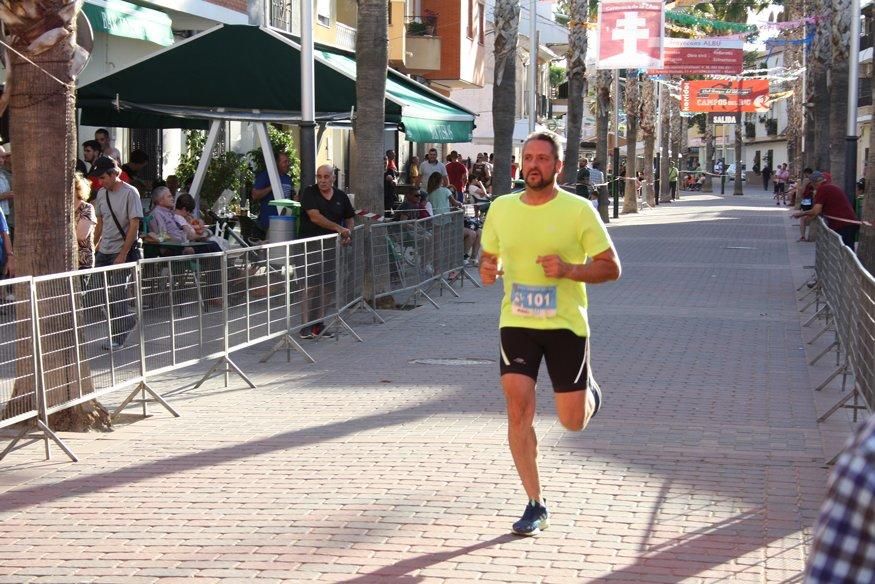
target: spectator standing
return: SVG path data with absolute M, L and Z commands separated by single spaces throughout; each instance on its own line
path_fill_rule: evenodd
M 761 174 L 763 182 L 763 189 L 768 190 L 769 181 L 772 174 L 772 169 L 767 159 L 762 169 Z
M 416 186 L 417 191 L 421 186 L 421 178 L 419 166 L 420 162 L 418 156 L 413 155 L 408 162 L 407 180 L 408 184 Z
M 827 494 L 814 528 L 813 543 L 806 572 L 805 584 L 870 584 L 875 576 L 875 522 L 873 518 L 873 501 L 875 497 L 875 414 L 859 427 L 837 459 L 829 478 Z
M 810 167 L 803 170 L 803 179 L 794 191 L 799 194 L 793 197 L 799 201 L 799 207 L 802 212 L 810 211 L 813 207 L 815 190 L 810 177 L 813 171 Z M 800 216 L 800 237 L 798 241 L 808 241 L 808 228 L 811 218 L 806 216 Z
M 468 171 L 466 167 L 460 160 L 460 155 L 454 150 L 450 155 L 451 160 L 446 166 L 448 176 L 449 184 L 454 187 L 459 201 L 464 203 L 464 195 L 465 189 L 468 179 Z
M 94 236 L 97 246 L 94 266 L 102 267 L 136 261 L 142 258 L 139 242 L 139 229 L 143 214 L 139 193 L 134 187 L 120 180 L 121 170 L 113 158 L 102 156 L 96 160 L 89 174 L 100 178 L 101 186 L 95 200 L 97 223 Z M 111 341 L 104 345 L 104 349 L 110 350 L 122 347 L 128 335 L 136 324 L 136 318 L 130 313 L 126 291 L 130 273 L 126 271 L 113 271 L 109 277 L 110 318 L 112 335 Z
M 331 165 L 323 165 L 316 169 L 316 184 L 303 189 L 300 198 L 302 214 L 300 236 L 305 238 L 339 233 L 342 246 L 351 242 L 355 213 L 349 198 L 345 192 L 333 186 L 334 170 Z M 302 318 L 305 325 L 299 333 L 302 338 L 313 338 L 326 335 L 324 324 L 319 319 L 323 317 L 326 303 L 337 275 L 333 273 L 336 252 L 333 244 L 323 249 L 317 248 L 306 253 L 307 275 L 305 302 L 302 313 Z M 327 277 L 323 287 L 323 274 Z
M 251 198 L 259 203 L 258 225 L 261 230 L 259 239 L 266 239 L 270 221 L 270 217 L 278 215 L 277 208 L 269 204 L 272 200 L 283 199 L 290 199 L 294 197 L 295 193 L 290 176 L 288 175 L 291 165 L 290 159 L 287 153 L 281 151 L 274 153 L 277 168 L 281 184 L 282 192 L 278 195 L 274 193 L 272 188 L 267 170 L 262 171 L 256 175 L 251 192 Z
M 4 214 L 6 219 L 5 222 L 10 230 L 10 232 L 14 224 L 12 217 L 12 210 L 14 195 L 11 184 L 11 173 L 8 169 L 8 162 L 11 156 L 3 146 L 0 146 L 0 209 Z
M 511 175 L 511 180 L 517 180 L 519 171 L 519 166 L 516 161 L 515 156 L 512 155 L 511 160 L 511 165 L 510 169 Z
M 117 164 L 121 164 L 121 154 L 119 150 L 113 146 L 111 137 L 107 129 L 101 128 L 96 131 L 94 138 L 100 145 L 102 155 L 107 156 L 115 160 Z
M 0 279 L 15 277 L 16 272 L 15 265 L 15 260 L 12 242 L 9 229 L 4 212 L 0 208 Z
M 590 170 L 590 181 L 592 185 L 595 189 L 601 188 L 601 187 L 605 181 L 605 176 L 601 169 L 601 163 L 598 161 L 593 161 Z
M 788 164 L 786 163 L 780 165 L 775 174 L 775 181 L 776 191 L 775 193 L 776 205 L 782 204 L 787 205 L 787 189 L 789 178 Z
M 398 170 L 396 159 L 396 154 L 394 150 L 390 149 L 386 151 L 385 156 L 387 160 L 387 166 L 391 168 L 397 172 Z
M 471 169 L 471 175 L 478 179 L 482 184 L 488 188 L 491 182 L 492 177 L 489 166 L 486 162 L 486 155 L 480 152 L 477 156 L 476 160 Z
M 77 200 L 77 206 L 75 212 L 77 245 L 78 249 L 78 269 L 87 269 L 94 266 L 94 233 L 97 222 L 96 212 L 94 206 L 87 202 L 91 195 L 91 182 L 78 172 L 75 177 L 75 193 Z
M 77 160 L 76 171 L 80 173 L 84 176 L 88 176 L 89 172 L 97 158 L 101 157 L 101 146 L 99 142 L 95 140 L 88 140 L 83 143 L 83 160 Z M 91 185 L 91 191 L 94 195 L 100 187 L 99 179 L 95 177 L 87 177 Z
M 823 173 L 815 170 L 810 178 L 815 190 L 813 206 L 810 210 L 797 212 L 791 215 L 795 218 L 811 219 L 822 214 L 827 222 L 828 227 L 839 234 L 844 244 L 853 250 L 855 238 L 859 228 L 856 215 L 854 210 L 841 188 L 827 181 Z
M 668 172 L 668 177 L 670 193 L 670 200 L 676 200 L 677 198 L 678 170 L 676 161 L 671 161 Z
M 394 165 L 394 161 L 388 155 L 384 157 L 384 210 L 390 211 L 398 204 L 396 190 L 399 174 Z M 394 154 L 390 149 L 390 153 Z
M 449 181 L 446 166 L 437 159 L 437 151 L 435 148 L 431 148 L 428 152 L 427 159 L 419 164 L 419 170 L 422 178 L 428 183 L 432 174 L 437 171 L 442 177 L 442 186 L 449 186 Z

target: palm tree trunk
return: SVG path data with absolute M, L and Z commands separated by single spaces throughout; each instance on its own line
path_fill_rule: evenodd
M 660 159 L 660 180 L 659 199 L 660 203 L 668 203 L 671 199 L 670 186 L 668 180 L 670 157 L 670 136 L 671 114 L 671 107 L 669 102 L 673 99 L 670 95 L 668 87 L 663 86 L 659 89 L 662 93 L 661 110 L 658 114 L 661 116 L 660 141 L 662 153 Z
M 509 163 L 512 152 L 513 130 L 515 118 L 516 58 L 520 6 L 518 1 L 510 0 L 497 0 L 494 7 L 495 35 L 494 49 L 495 61 L 492 114 L 493 118 L 495 163 L 507 160 L 507 170 L 503 172 L 497 163 L 493 177 L 493 195 L 501 195 L 510 191 L 511 185 Z
M 350 148 L 358 154 L 351 159 L 350 182 L 356 193 L 356 204 L 359 208 L 373 210 L 383 209 L 383 164 L 384 150 L 385 91 L 388 63 L 387 33 L 388 27 L 388 4 L 381 0 L 358 0 L 358 13 L 356 41 L 357 78 L 356 83 L 356 109 Z
M 701 190 L 704 192 L 713 192 L 713 185 L 712 174 L 714 169 L 715 157 L 715 126 L 713 122 L 713 115 L 707 112 L 706 117 L 706 127 L 704 139 L 706 152 L 705 161 L 702 169 L 705 173 L 705 180 Z
M 802 82 L 803 77 L 801 76 L 789 84 L 794 93 L 789 99 L 787 108 L 788 118 L 788 124 L 786 133 L 788 154 L 788 161 L 790 165 L 791 174 L 795 179 L 797 184 L 801 184 L 803 165 L 802 140 L 804 115 L 803 106 L 805 94 L 805 89 Z M 792 70 L 802 66 L 802 48 L 797 45 L 789 45 L 785 52 L 785 66 Z M 788 20 L 795 20 L 803 14 L 801 7 L 802 0 L 788 0 L 785 5 L 785 10 Z M 796 198 L 797 206 L 800 199 Z
M 683 119 L 680 115 L 680 104 L 679 100 L 673 99 L 669 99 L 671 116 L 671 160 L 679 167 L 682 137 Z
M 640 113 L 639 85 L 637 73 L 631 69 L 627 74 L 625 96 L 626 123 L 627 127 L 626 174 L 623 208 L 623 213 L 638 213 L 637 194 L 637 188 L 638 184 L 636 171 L 637 157 L 637 146 L 638 124 Z
M 812 146 L 813 152 L 813 168 L 817 170 L 830 170 L 829 142 L 830 138 L 830 93 L 827 89 L 827 66 L 831 58 L 831 31 L 828 26 L 816 26 L 811 57 L 809 65 L 810 72 L 809 81 L 812 87 L 814 142 Z M 822 0 L 817 0 L 813 14 L 819 14 L 831 9 L 829 3 Z
M 644 143 L 644 198 L 651 207 L 656 205 L 654 193 L 654 160 L 656 120 L 656 90 L 655 83 L 652 79 L 645 77 L 642 84 L 641 107 L 641 130 Z
M 875 227 L 871 226 L 875 223 L 875 132 L 870 132 L 870 140 L 869 153 L 866 174 L 866 187 L 862 209 L 862 220 L 869 223 L 869 225 L 862 225 L 860 230 L 857 254 L 864 267 L 871 274 L 875 274 Z M 871 86 L 875 91 L 875 74 L 870 79 Z
M 586 24 L 588 4 L 587 0 L 571 0 L 569 8 L 569 46 L 567 54 L 568 109 L 566 129 L 565 165 L 563 169 L 561 181 L 565 184 L 570 184 L 576 182 L 582 127 L 586 89 L 586 72 L 585 59 L 587 48 Z
M 830 84 L 829 97 L 829 137 L 830 141 L 829 164 L 833 183 L 843 188 L 845 184 L 845 160 L 847 149 L 847 97 L 849 77 L 849 61 L 851 0 L 832 0 L 831 38 L 832 58 L 829 71 Z M 853 197 L 853 192 L 847 194 Z
M 48 2 L 15 2 L 18 19 L 7 2 L 0 3 L 0 17 L 14 37 L 13 47 L 34 63 L 29 63 L 10 51 L 10 73 L 7 80 L 9 107 L 16 114 L 10 118 L 10 141 L 16 145 L 16 155 L 13 159 L 16 200 L 16 254 L 18 275 L 43 275 L 71 271 L 77 268 L 76 236 L 74 229 L 74 172 L 77 148 L 75 108 L 75 74 L 73 70 L 75 25 L 78 8 L 71 0 L 56 0 Z M 40 337 L 46 385 L 53 388 L 47 406 L 61 404 L 93 389 L 87 364 L 77 369 L 75 350 L 71 348 L 69 331 L 74 328 L 69 297 L 62 296 L 41 301 Z M 109 427 L 109 415 L 97 401 L 92 401 L 54 414 L 50 422 L 55 429 L 84 430 Z M 23 395 L 34 391 L 27 378 L 33 346 L 19 346 L 17 363 L 19 377 L 13 395 Z M 26 304 L 18 308 L 19 338 L 30 338 L 30 309 Z M 50 29 L 59 32 L 51 45 L 35 50 L 31 44 Z M 24 398 L 16 405 L 35 406 Z
M 608 70 L 599 70 L 596 77 L 596 102 L 597 106 L 596 121 L 596 148 L 595 159 L 600 165 L 603 172 L 607 169 L 608 151 L 608 133 L 609 117 L 611 110 L 611 100 L 610 89 L 612 81 L 612 72 Z M 609 223 L 609 207 L 608 188 L 603 186 L 598 188 L 599 196 L 599 211 L 604 223 Z
M 742 152 L 743 147 L 742 138 L 742 115 L 740 111 L 735 114 L 734 143 L 735 169 L 733 195 L 739 196 L 743 194 L 743 188 L 742 173 L 743 175 Z

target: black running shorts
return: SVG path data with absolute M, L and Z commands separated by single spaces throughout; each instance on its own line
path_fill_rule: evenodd
M 502 327 L 500 331 L 500 374 L 517 373 L 537 380 L 541 359 L 545 358 L 549 375 L 555 392 L 567 392 L 583 390 L 589 388 L 591 376 L 588 338 L 578 336 L 568 329 L 540 330 L 517 327 Z

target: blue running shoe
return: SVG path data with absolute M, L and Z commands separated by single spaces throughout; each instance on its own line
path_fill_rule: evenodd
M 549 526 L 549 514 L 545 505 L 534 501 L 530 501 L 527 506 L 520 520 L 514 523 L 512 529 L 513 533 L 524 536 L 534 536 L 538 534 Z

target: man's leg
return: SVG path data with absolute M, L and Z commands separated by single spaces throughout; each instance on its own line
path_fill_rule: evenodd
M 541 501 L 541 488 L 537 463 L 537 438 L 533 425 L 536 405 L 535 388 L 535 380 L 525 374 L 506 373 L 500 377 L 507 404 L 508 426 L 508 437 L 511 453 L 526 494 L 530 500 Z

